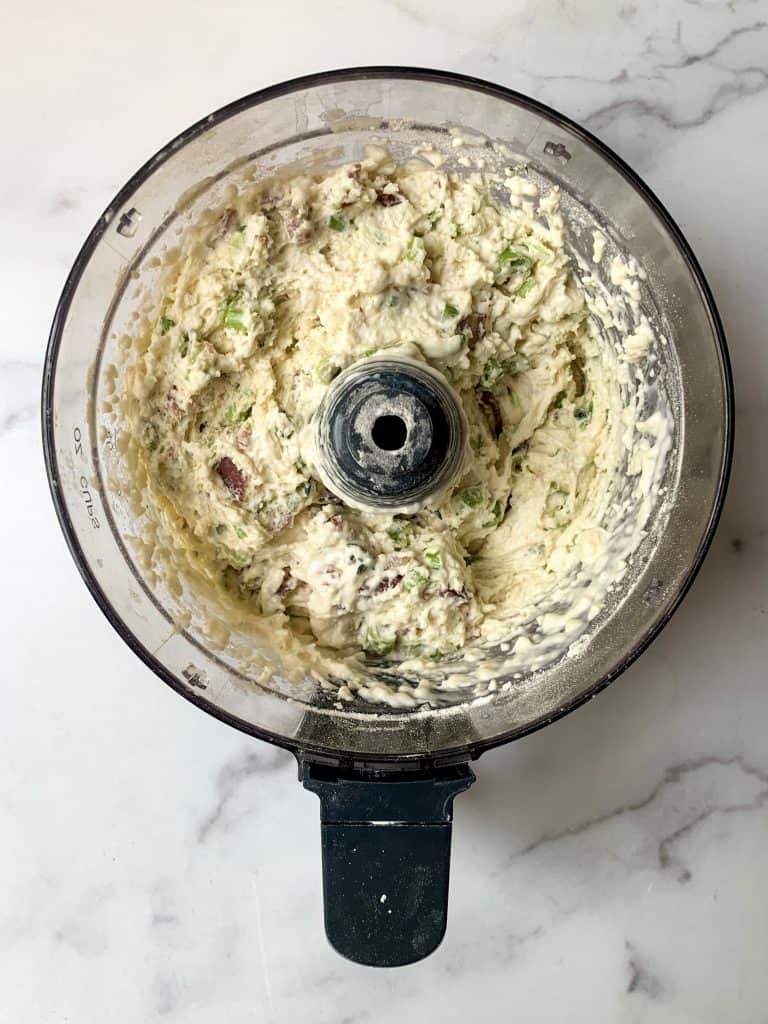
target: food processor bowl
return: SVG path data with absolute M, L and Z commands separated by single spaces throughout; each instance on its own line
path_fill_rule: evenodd
M 288 748 L 297 755 L 304 784 L 321 796 L 327 934 L 338 950 L 359 962 L 392 965 L 420 959 L 439 943 L 445 927 L 452 798 L 473 781 L 467 763 L 487 750 L 547 724 L 583 703 L 620 674 L 658 634 L 689 587 L 711 540 L 725 493 L 732 445 L 732 385 L 723 331 L 704 275 L 675 223 L 643 182 L 597 139 L 559 114 L 520 94 L 488 83 L 448 73 L 402 68 L 361 68 L 310 76 L 268 88 L 237 101 L 193 125 L 153 156 L 121 190 L 89 235 L 65 284 L 51 332 L 43 380 L 43 435 L 48 475 L 59 520 L 80 572 L 103 612 L 129 646 L 170 686 L 205 711 L 252 735 Z M 202 626 L 195 616 L 198 600 L 186 580 L 153 565 L 142 494 L 131 487 L 130 442 L 118 418 L 121 369 L 152 296 L 158 301 L 166 259 L 206 210 L 221 204 L 228 188 L 298 168 L 325 167 L 359 159 L 369 144 L 385 145 L 402 158 L 420 144 L 449 154 L 465 145 L 489 157 L 502 152 L 560 190 L 573 256 L 586 259 L 597 227 L 613 250 L 635 260 L 643 276 L 641 306 L 661 339 L 656 370 L 674 421 L 672 445 L 651 523 L 612 601 L 567 654 L 477 691 L 458 689 L 441 706 L 393 707 L 357 699 L 345 704 L 317 680 L 290 681 L 281 670 L 280 652 L 265 647 L 241 657 L 253 638 Z

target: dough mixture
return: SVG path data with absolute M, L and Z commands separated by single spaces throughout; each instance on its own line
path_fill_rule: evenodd
M 397 165 L 385 151 L 373 151 L 365 160 L 326 173 L 272 181 L 246 200 L 237 196 L 181 255 L 133 385 L 140 412 L 136 427 L 151 493 L 174 508 L 186 545 L 203 554 L 228 590 L 240 594 L 254 615 L 271 619 L 276 637 L 289 635 L 319 656 L 416 666 L 450 661 L 474 644 L 498 640 L 511 616 L 520 620 L 569 573 L 594 561 L 606 546 L 602 521 L 625 445 L 615 354 L 600 337 L 567 253 L 556 188 L 535 202 L 536 188 L 521 171 L 494 182 L 480 172 L 452 174 L 422 158 Z M 425 361 L 444 375 L 460 398 L 470 428 L 465 469 L 436 505 L 408 515 L 371 514 L 346 507 L 317 480 L 311 421 L 330 383 L 342 369 L 383 349 Z

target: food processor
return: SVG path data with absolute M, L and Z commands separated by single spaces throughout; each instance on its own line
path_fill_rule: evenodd
M 53 322 L 44 370 L 42 406 L 45 459 L 56 512 L 77 566 L 100 608 L 127 644 L 161 679 L 201 709 L 250 735 L 294 752 L 304 786 L 320 797 L 326 934 L 337 951 L 358 963 L 390 967 L 413 962 L 435 950 L 445 932 L 453 799 L 475 779 L 469 764 L 487 750 L 549 724 L 593 697 L 639 656 L 668 621 L 696 574 L 716 528 L 729 473 L 733 428 L 732 384 L 723 330 L 705 277 L 675 223 L 643 182 L 606 146 L 570 120 L 527 97 L 490 83 L 445 72 L 387 67 L 341 70 L 289 81 L 242 98 L 190 127 L 152 157 L 120 191 L 89 235 L 67 279 Z M 500 153 L 560 189 L 573 259 L 588 263 L 595 227 L 613 249 L 635 260 L 641 274 L 640 304 L 661 343 L 653 372 L 669 400 L 674 426 L 666 470 L 646 532 L 604 610 L 571 649 L 477 690 L 459 687 L 441 702 L 402 707 L 356 696 L 341 702 L 333 688 L 314 679 L 291 680 L 281 671 L 280 652 L 200 618 L 205 601 L 185 579 L 156 571 L 142 494 L 131 488 L 130 444 L 119 418 L 120 375 L 149 296 L 158 301 L 165 256 L 181 243 L 185 233 L 236 184 L 309 167 L 335 166 L 360 158 L 369 144 L 385 145 L 399 158 L 422 146 L 446 152 Z M 360 382 L 343 377 L 323 409 L 323 429 L 337 440 L 324 465 L 329 483 L 353 505 L 358 484 L 343 469 L 353 423 L 362 423 Z M 415 473 L 393 493 L 385 453 L 370 452 L 365 486 L 376 476 L 381 507 L 403 507 L 428 484 Z M 435 380 L 408 373 L 413 422 L 432 406 L 447 421 L 460 415 Z M 376 416 L 402 411 L 403 367 L 383 361 L 375 368 L 388 393 L 370 398 Z M 434 489 L 455 456 L 447 442 L 427 483 Z

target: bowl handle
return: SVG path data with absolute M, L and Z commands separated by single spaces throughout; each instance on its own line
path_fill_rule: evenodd
M 433 951 L 442 940 L 446 927 L 453 798 L 474 783 L 474 772 L 465 764 L 435 768 L 428 772 L 397 773 L 371 770 L 348 771 L 300 760 L 300 776 L 305 787 L 320 797 L 325 934 L 333 947 L 348 960 L 372 966 L 398 966 L 418 961 Z

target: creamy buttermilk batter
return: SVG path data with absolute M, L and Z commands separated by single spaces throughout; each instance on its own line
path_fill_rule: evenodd
M 626 354 L 605 341 L 609 302 L 593 309 L 568 254 L 557 189 L 542 197 L 522 172 L 492 177 L 477 171 L 453 174 L 423 159 L 396 165 L 385 151 L 373 151 L 365 160 L 325 173 L 269 182 L 255 195 L 236 197 L 185 251 L 168 283 L 160 312 L 131 380 L 136 439 L 151 502 L 172 509 L 177 541 L 208 563 L 212 576 L 271 629 L 275 644 L 303 651 L 314 672 L 342 683 L 345 696 L 368 664 L 407 674 L 446 671 L 470 650 L 507 639 L 522 657 L 529 637 L 510 635 L 510 624 L 529 622 L 554 591 L 570 608 L 537 621 L 538 635 L 561 630 L 571 611 L 589 622 L 600 599 L 589 573 L 605 573 L 604 593 L 622 571 L 608 560 L 610 513 L 623 467 L 641 476 L 642 423 L 621 397 L 620 379 L 628 363 L 641 359 L 654 339 L 645 321 L 629 339 Z M 311 424 L 326 391 L 341 370 L 382 351 L 424 361 L 444 375 L 460 399 L 469 428 L 463 470 L 435 503 L 404 515 L 375 514 L 347 507 L 319 482 Z M 572 589 L 578 572 L 589 579 L 582 595 Z M 664 432 L 649 419 L 646 436 Z M 596 239 L 594 259 L 602 257 L 603 241 Z

